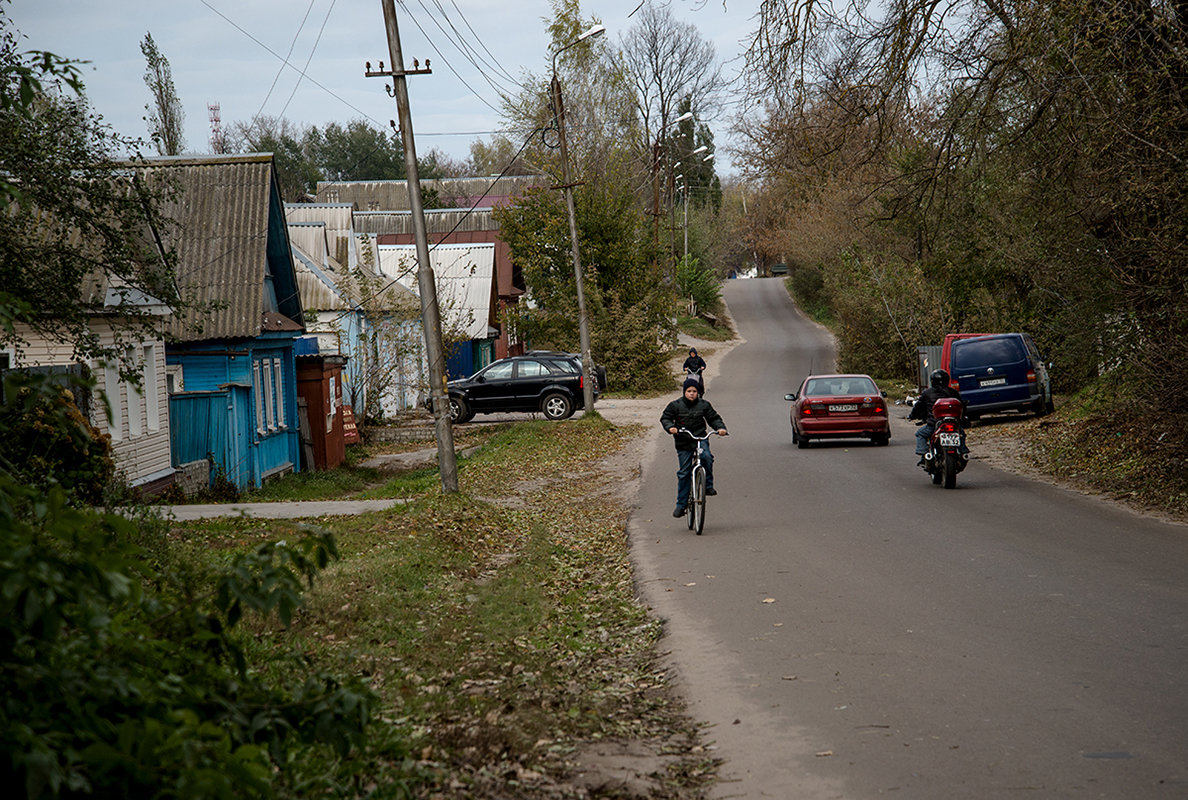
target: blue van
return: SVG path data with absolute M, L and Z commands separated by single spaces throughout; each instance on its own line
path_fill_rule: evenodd
M 974 420 L 983 414 L 1001 411 L 1021 411 L 1044 415 L 1053 409 L 1048 370 L 1030 336 L 1022 333 L 1006 333 L 952 341 L 949 367 L 952 387 L 958 389 L 967 405 L 967 415 Z

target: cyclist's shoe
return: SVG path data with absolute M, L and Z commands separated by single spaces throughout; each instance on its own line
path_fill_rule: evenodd
M 686 511 L 685 506 L 677 506 L 674 510 L 672 514 L 673 518 L 678 518 L 684 516 Z
M 714 496 L 718 494 L 716 490 L 712 487 L 706 487 L 706 496 Z

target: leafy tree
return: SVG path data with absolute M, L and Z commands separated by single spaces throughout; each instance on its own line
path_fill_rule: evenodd
M 173 82 L 169 61 L 160 51 L 149 32 L 139 46 L 148 63 L 144 79 L 152 95 L 152 103 L 144 106 L 149 113 L 147 118 L 151 139 L 157 148 L 159 154 L 171 156 L 180 154 L 185 147 L 183 131 L 185 114 Z
M 399 135 L 393 131 L 379 129 L 362 120 L 353 120 L 344 127 L 335 122 L 328 123 L 320 130 L 315 127 L 308 130 L 305 139 L 305 148 L 325 180 L 338 181 L 367 180 L 399 180 L 405 178 L 404 155 Z
M 307 202 L 316 194 L 317 181 L 324 179 L 324 174 L 308 145 L 309 131 L 299 129 L 285 118 L 258 117 L 248 123 L 238 121 L 230 126 L 228 141 L 228 152 L 271 152 L 274 156 L 274 163 L 283 199 L 288 202 Z
M 139 291 L 179 308 L 182 304 L 173 281 L 172 258 L 158 246 L 158 234 L 170 223 L 156 209 L 160 193 L 131 178 L 118 177 L 127 171 L 116 153 L 136 149 L 138 144 L 115 135 L 73 92 L 83 88 L 74 63 L 40 51 L 22 54 L 16 51 L 17 34 L 9 27 L 4 5 L 0 5 L 0 175 L 4 175 L 6 211 L 0 215 L 0 263 L 5 264 L 5 281 L 0 290 L 0 345 L 23 344 L 29 332 L 72 346 L 77 361 L 104 360 L 115 363 L 125 354 L 125 344 L 155 334 L 158 318 L 132 304 L 123 304 L 120 315 L 106 315 L 114 331 L 114 341 L 102 341 L 91 325 L 96 314 L 104 313 L 108 287 Z

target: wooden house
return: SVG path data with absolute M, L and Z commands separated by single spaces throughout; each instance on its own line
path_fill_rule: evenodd
M 166 212 L 178 223 L 164 234 L 176 252 L 178 290 L 194 305 L 170 320 L 165 352 L 174 465 L 210 458 L 212 475 L 219 475 L 242 489 L 257 486 L 274 476 L 301 469 L 294 343 L 306 330 L 282 200 L 271 153 L 152 159 L 141 169 L 149 180 L 163 179 L 177 191 Z

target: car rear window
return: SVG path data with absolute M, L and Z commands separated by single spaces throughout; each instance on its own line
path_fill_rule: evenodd
M 858 377 L 849 378 L 829 378 L 813 379 L 809 381 L 805 391 L 805 395 L 812 396 L 874 395 L 879 392 L 871 379 Z
M 580 374 L 580 369 L 577 365 L 570 361 L 565 359 L 559 359 L 548 362 L 554 369 L 561 372 L 569 374 Z
M 954 343 L 952 357 L 952 368 L 957 370 L 974 368 L 985 365 L 1015 363 L 1026 359 L 1026 352 L 1018 337 L 1011 336 L 967 340 Z

